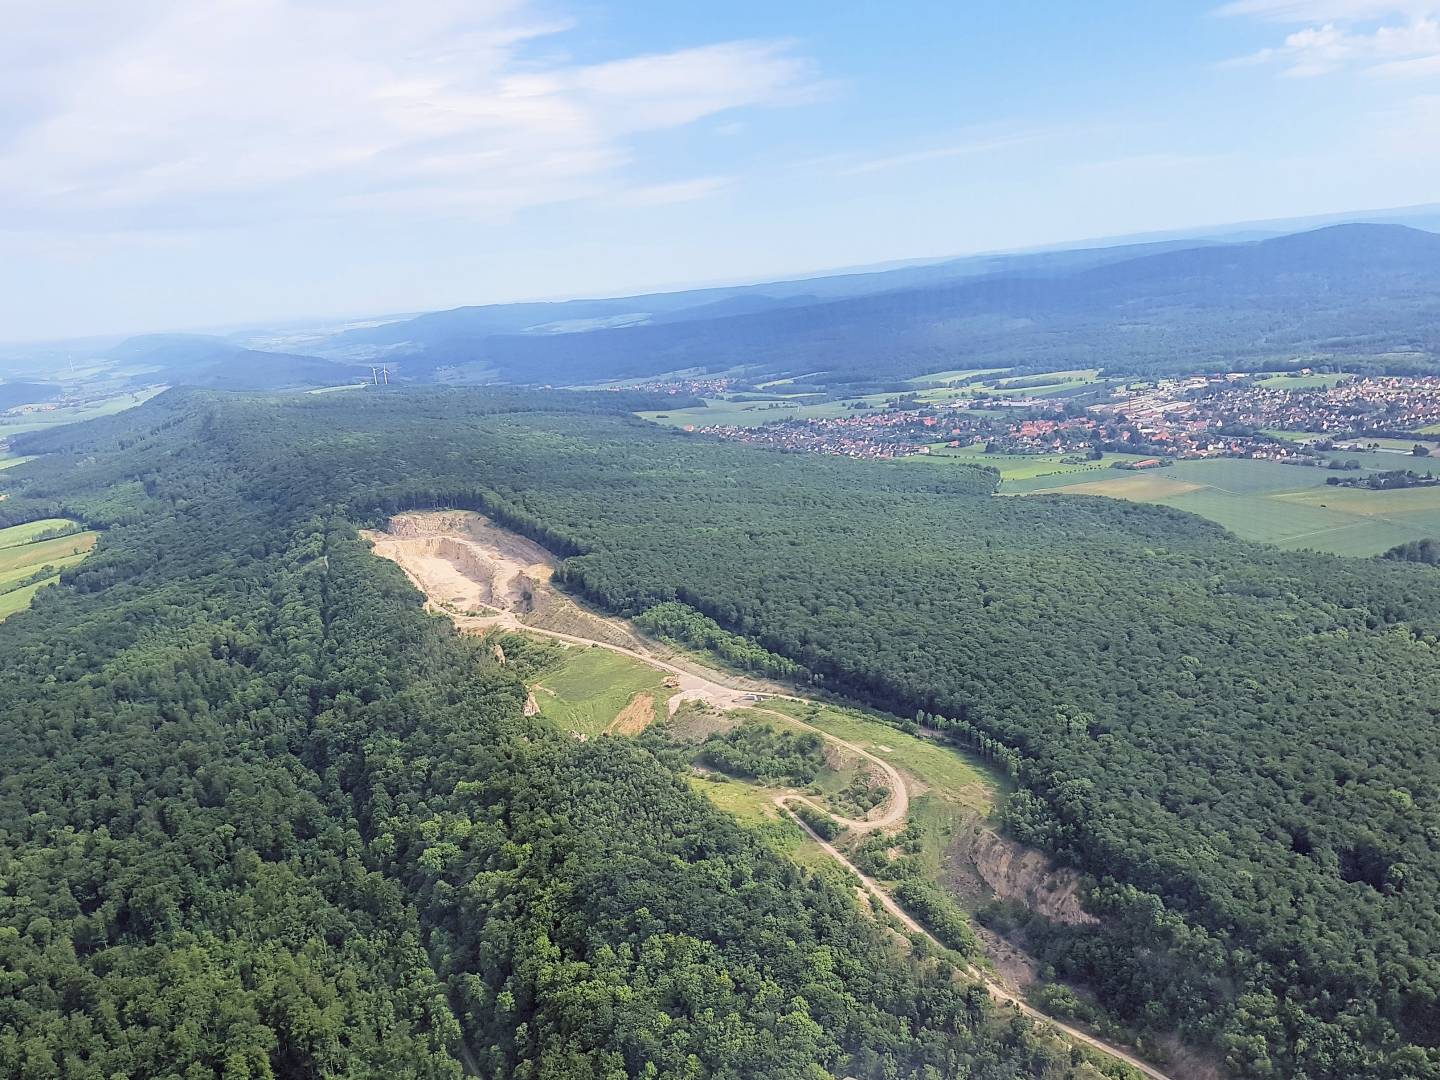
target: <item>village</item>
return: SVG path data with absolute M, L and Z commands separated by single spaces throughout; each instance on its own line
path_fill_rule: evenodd
M 1353 377 L 1315 382 L 1307 368 L 1291 378 L 1228 373 L 1098 386 L 1085 395 L 995 399 L 984 394 L 930 403 L 917 395 L 898 395 L 876 407 L 837 417 L 782 417 L 752 426 L 696 424 L 693 429 L 724 439 L 791 452 L 827 453 L 866 459 L 888 459 L 983 444 L 987 452 L 1011 454 L 1084 454 L 1096 457 L 1106 452 L 1151 455 L 1156 459 L 1251 458 L 1299 464 L 1321 464 L 1329 452 L 1380 448 L 1379 438 L 1404 438 L 1440 421 L 1440 377 Z

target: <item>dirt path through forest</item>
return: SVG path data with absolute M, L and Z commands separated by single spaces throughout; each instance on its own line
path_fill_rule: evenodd
M 728 684 L 720 673 L 698 674 L 699 663 L 687 660 L 685 667 L 649 653 L 642 639 L 621 621 L 587 612 L 586 622 L 606 627 L 608 637 L 635 642 L 635 647 L 525 623 L 521 617 L 551 598 L 554 557 L 534 543 L 506 532 L 478 514 L 443 511 L 402 515 L 392 520 L 392 531 L 362 533 L 375 544 L 374 553 L 397 563 L 426 598 L 429 609 L 448 615 L 460 630 L 483 633 L 496 628 L 539 635 L 579 646 L 608 649 L 669 673 L 678 684 L 666 707 L 671 716 L 683 701 L 700 700 L 722 711 L 748 707 L 815 734 L 879 767 L 890 786 L 890 795 L 880 816 L 863 820 L 840 818 L 804 794 L 786 793 L 775 796 L 775 805 L 794 820 L 830 857 L 859 879 L 864 890 L 907 928 L 943 948 L 943 944 L 912 918 L 877 881 L 862 872 L 841 852 L 792 811 L 790 803 L 805 803 L 857 833 L 902 826 L 909 814 L 910 788 L 899 770 L 869 750 L 794 717 L 761 707 L 759 701 L 778 699 L 816 705 L 808 698 L 751 686 L 743 688 Z M 1043 1013 L 1017 998 L 986 971 L 967 967 L 967 974 L 985 986 L 993 999 L 1013 1006 L 1026 1016 L 1116 1058 L 1154 1080 L 1171 1078 L 1120 1048 Z M 487 614 L 466 614 L 456 609 L 462 602 L 467 608 L 488 607 Z
M 1012 1006 L 1027 1017 L 1061 1032 L 1073 1039 L 1118 1059 L 1153 1080 L 1171 1080 L 1167 1075 L 1119 1048 L 1034 1008 L 1004 988 L 987 972 L 968 966 L 964 969 L 967 975 L 984 985 L 993 999 Z M 862 889 L 909 930 L 924 937 L 940 949 L 947 948 L 938 939 L 907 913 L 879 883 L 861 871 L 841 852 L 817 833 L 802 819 L 789 810 L 787 803 L 801 797 L 781 794 L 774 800 L 829 856 L 859 879 Z
M 861 833 L 903 825 L 909 814 L 909 787 L 901 773 L 886 761 L 860 746 L 793 717 L 764 708 L 757 708 L 753 711 L 776 717 L 789 725 L 794 725 L 816 734 L 833 744 L 856 754 L 877 766 L 886 778 L 890 793 L 880 817 L 859 820 L 840 817 L 807 796 L 796 793 L 788 793 L 775 797 L 776 804 L 783 807 L 789 801 L 801 802 L 830 817 L 854 832 Z

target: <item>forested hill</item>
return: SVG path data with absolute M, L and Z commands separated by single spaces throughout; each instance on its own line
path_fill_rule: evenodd
M 0 629 L 0 1076 L 19 1078 L 277 1077 L 752 1078 L 1096 1077 L 1068 1048 L 993 1010 L 983 989 L 955 981 L 944 962 L 902 958 L 892 937 L 857 910 L 851 891 L 805 872 L 695 795 L 671 768 L 627 740 L 577 741 L 522 713 L 526 690 L 515 672 L 429 615 L 399 569 L 370 555 L 347 515 L 383 484 L 422 499 L 436 481 L 500 479 L 496 426 L 513 422 L 553 446 L 633 401 L 621 396 L 549 397 L 540 412 L 516 397 L 371 396 L 332 410 L 313 397 L 266 400 L 171 392 L 128 414 L 20 440 L 44 458 L 8 471 L 3 514 L 15 520 L 61 504 L 107 529 L 93 558 Z M 411 453 L 422 448 L 438 469 L 416 469 Z
M 443 346 L 460 347 L 490 336 L 521 333 L 550 334 L 641 322 L 684 322 L 935 285 L 1002 274 L 1036 276 L 1058 275 L 1176 249 L 1199 247 L 1216 241 L 1198 239 L 1157 241 L 1029 253 L 983 255 L 927 261 L 917 265 L 753 284 L 607 298 L 470 306 L 429 313 L 376 326 L 348 330 L 336 335 L 331 344 L 342 352 L 416 344 L 428 350 Z
M 767 1062 L 738 1075 L 800 1075 L 800 1061 L 877 1076 L 958 1054 L 988 1063 L 950 1066 L 952 1075 L 1008 1075 L 1016 1060 L 934 983 L 922 989 L 885 963 L 847 898 L 801 876 L 685 796 L 676 780 L 634 747 L 553 741 L 517 717 L 518 687 L 417 614 L 416 599 L 390 571 L 366 563 L 347 524 L 419 505 L 482 508 L 566 556 L 564 579 L 597 601 L 628 613 L 677 599 L 813 671 L 825 685 L 905 713 L 918 710 L 1013 773 L 1010 828 L 1091 874 L 1099 928 L 1050 934 L 1045 957 L 1139 1027 L 1178 1027 L 1244 1077 L 1440 1078 L 1440 577 L 1428 566 L 1287 553 L 1243 543 L 1198 518 L 1162 508 L 1078 497 L 995 498 L 993 473 L 923 461 L 879 463 L 775 454 L 651 427 L 620 413 L 625 396 L 425 391 L 261 398 L 175 393 L 90 428 L 25 437 L 16 450 L 49 455 L 12 471 L 10 513 L 27 506 L 118 523 L 92 557 L 1 631 L 0 717 L 15 728 L 1 792 L 11 939 L 26 979 L 18 1005 L 24 1038 L 120 1040 L 107 1018 L 128 978 L 162 998 L 206 964 L 260 1044 L 299 1014 L 321 1044 L 328 1008 L 404 1019 L 359 1029 L 454 1048 L 453 1016 L 479 1051 L 511 1064 L 553 1039 L 581 1056 L 609 1052 L 598 1017 L 626 1016 L 617 1054 L 675 1042 L 708 1064 L 726 1059 L 714 1026 L 675 1018 L 730 1015 Z M 288 928 L 264 963 L 297 965 L 310 998 L 278 1003 L 277 982 L 235 930 L 253 910 Z M 660 973 L 676 965 L 721 996 L 696 1002 Z M 610 989 L 641 985 L 641 1003 L 620 1012 Z
M 1009 264 L 980 276 L 911 284 L 877 293 L 777 303 L 735 313 L 691 307 L 651 323 L 560 334 L 518 334 L 465 309 L 356 333 L 388 348 L 406 376 L 428 380 L 437 369 L 473 364 L 501 382 L 578 384 L 699 367 L 716 372 L 744 365 L 753 373 L 819 376 L 829 384 L 864 383 L 956 368 L 1005 366 L 1042 370 L 1094 367 L 1121 374 L 1260 367 L 1315 355 L 1354 358 L 1401 352 L 1410 366 L 1440 366 L 1440 236 L 1398 225 L 1342 225 L 1270 240 L 1154 251 L 1118 249 L 1126 258 L 1062 261 L 1060 252 L 1036 262 Z
M 314 357 L 243 348 L 221 338 L 196 334 L 156 334 L 130 338 L 109 349 L 104 358 L 140 369 L 131 380 L 137 385 L 152 385 L 162 382 L 178 385 L 229 390 L 270 390 L 298 387 L 320 387 L 357 381 L 370 370 Z

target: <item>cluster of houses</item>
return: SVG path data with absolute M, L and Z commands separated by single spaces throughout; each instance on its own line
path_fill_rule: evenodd
M 725 377 L 697 377 L 691 378 L 669 379 L 632 384 L 624 387 L 616 386 L 611 389 L 627 389 L 678 396 L 715 397 L 731 392 L 737 388 L 736 379 Z
M 1056 399 L 1028 400 L 1010 417 L 969 411 L 974 403 L 962 399 L 933 405 L 906 398 L 845 418 L 792 418 L 755 427 L 719 426 L 700 429 L 727 439 L 784 450 L 829 453 L 861 458 L 888 458 L 929 453 L 932 446 L 962 447 L 983 442 L 989 451 L 1013 454 L 1086 453 L 1098 450 L 1137 453 L 1161 459 L 1235 457 L 1303 464 L 1315 464 L 1316 447 L 1277 439 L 1267 432 L 1288 431 L 1330 434 L 1412 430 L 1440 422 L 1440 377 L 1351 378 L 1332 386 L 1260 384 L 1251 374 L 1230 373 L 1165 380 L 1114 388 L 1107 401 L 1089 406 L 1079 415 Z
M 820 452 L 867 459 L 884 459 L 929 453 L 930 444 L 969 436 L 968 426 L 934 416 L 908 411 L 876 410 L 852 417 L 832 418 L 789 419 L 753 427 L 726 425 L 704 427 L 699 430 L 725 439 L 768 448 L 799 452 Z

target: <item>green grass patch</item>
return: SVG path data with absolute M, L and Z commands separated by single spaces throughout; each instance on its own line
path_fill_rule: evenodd
M 719 808 L 748 824 L 753 824 L 783 820 L 779 808 L 773 803 L 774 793 L 771 789 L 740 780 L 696 773 L 689 776 L 691 787 L 702 794 Z
M 1276 373 L 1256 380 L 1256 386 L 1273 389 L 1308 389 L 1334 386 L 1355 377 L 1347 373 L 1313 374 L 1305 375 L 1282 373 Z
M 1326 479 L 1337 474 L 1331 470 L 1244 459 L 1189 460 L 1141 474 L 1115 474 L 1126 479 L 1095 482 L 1092 476 L 1072 474 L 1005 486 L 1008 494 L 1074 494 L 1099 495 L 1155 503 L 1198 514 L 1247 539 L 1290 549 L 1308 549 L 1349 556 L 1373 556 L 1405 541 L 1440 535 L 1440 489 L 1407 489 L 1372 491 L 1327 485 Z M 1363 470 L 1406 468 L 1432 473 L 1440 472 L 1440 460 L 1373 452 L 1361 453 L 1336 452 L 1336 457 L 1361 461 Z M 1354 477 L 1354 471 L 1337 475 Z
M 47 532 L 74 526 L 75 522 L 61 518 L 39 520 L 0 530 L 0 620 L 28 607 L 38 589 L 58 581 L 60 571 L 83 560 L 95 544 L 99 534 L 92 532 L 79 532 L 51 539 L 36 539 Z M 43 570 L 45 578 L 14 588 L 16 583 L 25 581 Z
M 16 566 L 0 571 L 0 591 L 14 583 L 29 577 L 42 567 L 48 565 L 59 571 L 83 561 L 88 555 L 88 550 L 79 553 L 57 558 L 52 558 L 41 562 Z
M 45 518 L 0 530 L 0 549 L 19 546 L 31 543 L 42 534 L 75 526 L 77 523 L 69 519 L 61 518 Z
M 1205 460 L 1184 460 L 1157 471 L 1178 479 L 1214 488 L 1227 494 L 1265 494 L 1283 491 L 1291 491 L 1324 484 L 1328 471 L 1267 461 L 1233 458 L 1217 458 Z
M 706 399 L 707 405 L 703 407 L 638 412 L 639 417 L 661 424 L 677 427 L 739 426 L 744 427 L 758 427 L 768 422 L 799 418 L 817 407 L 799 405 L 782 398 L 765 401 L 732 401 L 718 399 Z M 850 415 L 848 411 L 836 415 Z
M 664 702 L 670 692 L 663 687 L 664 673 L 638 660 L 603 648 L 575 648 L 559 667 L 540 676 L 532 685 L 533 694 L 543 716 L 565 729 L 592 737 L 606 732 L 640 695 L 650 696 L 649 720 L 660 719 L 664 713 Z
M 1001 374 L 1009 372 L 1011 368 L 975 368 L 971 369 L 952 369 L 918 376 L 905 380 L 909 384 L 919 386 L 932 386 L 936 384 L 947 384 L 963 379 L 981 375 Z
M 1440 486 L 1375 490 L 1334 486 L 1327 486 L 1288 494 L 1277 497 L 1289 503 L 1328 507 L 1364 516 L 1406 516 L 1440 510 Z
M 968 392 L 982 392 L 999 397 L 1043 397 L 1074 390 L 1088 385 L 1098 385 L 1105 381 L 1099 378 L 1099 369 L 1072 369 L 1063 371 L 1043 373 L 1034 372 L 988 380 L 965 387 Z
M 912 855 L 921 865 L 927 877 L 937 880 L 943 871 L 946 853 L 961 828 L 972 826 L 976 819 L 973 809 L 961 806 L 940 794 L 928 792 L 911 798 L 908 833 L 919 837 L 919 850 Z
M 0 470 L 3 470 L 15 467 L 34 459 L 33 456 L 11 455 L 0 452 Z
M 0 622 L 29 607 L 35 594 L 42 588 L 56 583 L 58 579 L 58 574 L 43 580 L 0 595 Z
M 1412 455 L 1413 448 L 1418 442 L 1428 447 L 1433 454 L 1437 449 L 1435 441 L 1407 437 L 1402 439 L 1383 437 L 1368 437 L 1357 440 L 1364 444 L 1375 444 L 1382 450 L 1396 452 L 1407 457 Z
M 1328 433 L 1309 431 L 1294 431 L 1279 429 L 1263 429 L 1263 434 L 1275 438 L 1291 442 L 1306 443 L 1334 437 L 1334 433 Z
M 98 535 L 92 531 L 0 549 L 0 573 L 27 567 L 37 568 L 48 563 L 54 563 L 88 551 L 93 547 Z
M 1143 460 L 1143 455 L 1106 453 L 1099 461 L 1076 461 L 1072 459 L 1084 456 L 1076 453 L 1025 454 L 986 453 L 982 443 L 955 448 L 940 443 L 932 445 L 930 454 L 904 459 L 908 461 L 932 461 L 962 463 L 993 468 L 1000 473 L 1002 485 L 1051 477 L 1076 476 L 1089 480 L 1098 480 L 1119 474 L 1110 467 L 1114 462 Z
M 693 774 L 688 778 L 691 788 L 702 795 L 718 808 L 734 816 L 743 824 L 760 832 L 772 847 L 808 869 L 843 884 L 849 875 L 786 814 L 773 803 L 776 790 L 747 782 L 701 774 Z
M 1416 457 L 1408 453 L 1399 453 L 1379 451 L 1348 451 L 1336 450 L 1326 455 L 1327 459 L 1336 458 L 1347 462 L 1351 460 L 1357 461 L 1362 469 L 1375 471 L 1406 470 L 1433 475 L 1440 474 L 1440 454 L 1427 457 Z

